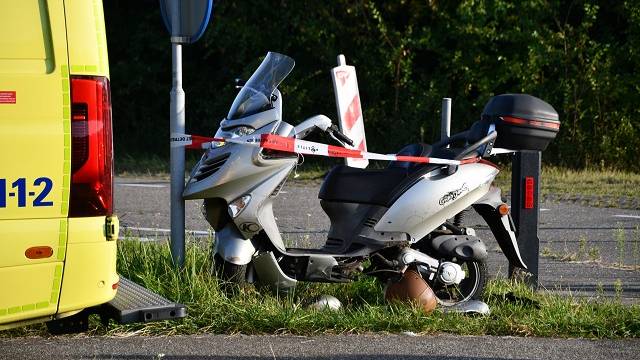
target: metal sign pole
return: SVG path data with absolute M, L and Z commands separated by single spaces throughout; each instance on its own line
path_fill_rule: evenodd
M 185 159 L 185 147 L 170 147 L 170 162 L 171 184 L 170 188 L 171 232 L 171 251 L 174 265 L 182 267 L 184 263 L 185 241 L 185 204 L 182 195 L 184 189 Z M 172 84 L 170 108 L 170 130 L 172 134 L 177 133 L 185 133 L 185 94 L 182 87 L 182 45 L 172 41 Z
M 166 27 L 171 37 L 172 53 L 172 87 L 170 95 L 170 134 L 185 134 L 185 94 L 182 87 L 182 44 L 194 43 L 202 36 L 209 21 L 213 6 L 213 0 L 160 0 L 160 11 Z M 180 267 L 184 265 L 185 255 L 185 203 L 182 195 L 184 190 L 185 180 L 185 147 L 170 147 L 170 161 L 171 183 L 170 192 L 171 252 L 174 265 Z
M 516 229 L 517 240 L 522 258 L 528 268 L 523 280 L 533 288 L 538 288 L 539 262 L 539 246 L 538 229 L 541 157 L 541 151 L 521 151 L 514 155 L 512 163 L 512 175 L 511 196 L 512 214 Z M 519 276 L 519 272 L 510 263 L 509 268 L 510 277 Z
M 452 98 L 442 98 L 441 115 L 441 136 L 440 140 L 444 140 L 450 138 L 451 118 L 451 112 Z

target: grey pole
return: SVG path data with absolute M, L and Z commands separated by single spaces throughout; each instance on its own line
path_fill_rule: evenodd
M 185 207 L 182 195 L 184 189 L 185 159 L 185 147 L 170 147 L 170 161 L 171 183 L 170 189 L 171 231 L 171 251 L 174 265 L 182 267 L 184 263 L 185 243 Z M 170 108 L 170 129 L 171 133 L 185 134 L 185 94 L 182 88 L 182 45 L 176 42 L 172 42 L 172 84 Z
M 452 98 L 442 98 L 441 117 L 441 140 L 444 140 L 450 137 L 451 119 L 451 110 Z

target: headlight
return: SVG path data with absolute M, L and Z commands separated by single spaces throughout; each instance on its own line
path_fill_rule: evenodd
M 233 137 L 240 137 L 249 135 L 255 132 L 255 129 L 245 126 L 241 126 L 230 129 L 230 132 L 236 136 Z
M 216 132 L 216 137 L 220 137 L 230 139 L 244 136 L 249 135 L 255 132 L 255 129 L 252 128 L 247 126 L 240 126 L 236 127 L 227 129 L 219 129 L 217 133 Z

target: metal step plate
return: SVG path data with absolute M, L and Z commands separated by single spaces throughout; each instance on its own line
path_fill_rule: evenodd
M 114 319 L 122 324 L 176 319 L 185 317 L 187 313 L 184 305 L 175 303 L 135 283 L 130 280 L 120 276 L 120 281 L 117 293 L 114 299 L 105 305 L 105 311 L 107 316 Z

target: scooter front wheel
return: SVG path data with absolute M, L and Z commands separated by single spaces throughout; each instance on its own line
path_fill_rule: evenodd
M 443 306 L 452 306 L 470 300 L 480 300 L 482 296 L 487 279 L 487 267 L 484 261 L 470 261 L 455 262 L 461 266 L 466 275 L 464 279 L 459 284 L 447 285 L 440 282 L 436 277 L 430 284 L 437 298 L 439 304 Z
M 224 282 L 233 284 L 242 285 L 246 284 L 247 265 L 238 265 L 228 262 L 222 258 L 219 254 L 214 254 L 213 259 L 213 264 L 212 269 L 214 273 L 218 278 Z

